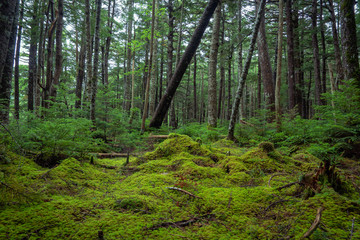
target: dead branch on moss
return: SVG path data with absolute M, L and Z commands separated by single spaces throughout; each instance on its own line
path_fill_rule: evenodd
M 301 239 L 304 239 L 310 237 L 311 235 L 317 228 L 320 223 L 321 219 L 321 214 L 324 209 L 323 207 L 319 207 L 317 210 L 317 213 L 315 219 L 313 223 L 306 233 L 303 235 Z
M 268 187 L 271 187 L 270 183 L 273 178 L 277 176 L 283 176 L 288 174 L 282 173 L 278 173 L 280 174 L 276 174 L 272 175 L 268 181 Z
M 282 189 L 290 187 L 294 185 L 299 184 L 299 182 L 293 182 L 288 184 L 287 184 L 281 187 L 277 188 L 277 190 L 282 190 Z
M 272 203 L 267 207 L 266 208 L 263 212 L 264 215 L 270 208 L 271 208 L 277 205 L 278 204 L 290 201 L 293 201 L 291 200 L 285 200 L 283 199 Z
M 167 139 L 168 137 L 168 135 L 150 135 L 149 134 L 148 139 Z
M 146 228 L 146 230 L 155 230 L 160 228 L 177 227 L 185 227 L 190 225 L 201 220 L 206 219 L 214 218 L 216 216 L 213 214 L 207 214 L 199 217 L 195 217 L 185 220 L 183 220 L 175 222 L 166 222 L 157 224 L 152 226 L 153 227 Z
M 167 189 L 179 191 L 192 197 L 201 199 L 202 198 L 195 195 L 190 192 L 187 191 L 180 188 L 174 187 L 166 187 Z

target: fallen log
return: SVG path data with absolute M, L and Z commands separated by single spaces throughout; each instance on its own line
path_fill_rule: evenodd
M 128 157 L 128 153 L 91 153 L 94 155 L 98 158 L 102 159 L 105 158 L 126 158 Z M 131 154 L 132 156 L 136 156 L 136 154 Z
M 167 139 L 168 137 L 168 135 L 149 135 L 148 138 L 151 139 Z

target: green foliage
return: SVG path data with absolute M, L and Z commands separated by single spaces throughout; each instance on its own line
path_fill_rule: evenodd
M 192 123 L 191 123 L 184 126 L 183 126 L 176 130 L 176 133 L 189 136 L 194 139 L 201 139 L 203 143 L 208 143 L 215 142 L 221 138 L 221 135 L 225 136 L 227 134 L 227 130 L 226 126 L 221 126 L 217 128 L 211 128 L 210 130 L 206 124 Z

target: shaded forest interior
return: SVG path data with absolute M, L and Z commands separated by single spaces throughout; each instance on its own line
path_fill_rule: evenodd
M 85 172 L 107 172 L 113 181 L 154 171 L 157 179 L 160 171 L 175 171 L 165 182 L 178 181 L 175 185 L 165 189 L 172 191 L 168 198 L 164 191 L 151 193 L 185 208 L 200 207 L 191 216 L 179 215 L 145 228 L 156 232 L 170 227 L 185 228 L 205 222 L 223 223 L 226 229 L 230 228 L 214 209 L 207 204 L 187 205 L 173 199 L 176 194 L 197 201 L 205 201 L 206 191 L 193 192 L 196 180 L 209 187 L 206 179 L 217 178 L 227 179 L 218 186 L 231 188 L 227 210 L 231 212 L 234 185 L 257 187 L 271 183 L 273 177 L 281 176 L 282 182 L 275 182 L 276 190 L 255 189 L 252 197 L 262 191 L 279 198 L 274 206 L 303 199 L 308 200 L 322 194 L 327 184 L 337 202 L 343 201 L 353 215 L 359 214 L 359 168 L 350 169 L 360 160 L 360 74 L 358 48 L 360 44 L 360 2 L 353 0 L 257 0 L 250 1 L 212 0 L 126 0 L 122 1 L 110 0 L 9 0 L 0 2 L 0 189 L 5 196 L 0 202 L 0 207 L 9 210 L 8 206 L 46 199 L 52 194 L 75 196 L 80 193 L 78 186 L 89 187 L 80 180 L 74 185 L 61 170 L 70 173 L 71 166 Z M 295 217 L 302 218 L 301 211 L 292 209 L 295 213 L 287 213 L 293 222 L 281 229 L 263 231 L 256 228 L 254 236 L 267 238 L 306 237 L 303 224 L 300 231 L 291 230 L 298 222 Z M 116 203 L 120 210 L 152 215 L 151 203 L 134 196 L 123 206 L 122 200 Z M 315 224 L 307 233 L 321 239 L 323 228 L 320 220 L 328 206 L 313 208 Z M 21 177 L 13 168 L 23 158 L 30 170 L 25 175 L 33 171 L 39 173 L 25 185 L 20 184 Z M 56 191 L 33 192 L 29 190 L 36 184 L 52 184 Z M 262 207 L 262 224 L 271 217 L 273 205 Z M 357 219 L 353 221 L 350 239 L 360 231 Z M 183 155 L 166 145 L 174 139 L 180 140 L 173 142 L 175 148 L 180 143 Z M 330 231 L 328 237 L 348 237 L 347 233 Z M 21 196 L 16 200 L 11 200 L 10 193 Z M 97 238 L 104 239 L 103 232 L 99 229 Z M 288 195 L 280 195 L 284 184 Z M 36 232 L 27 231 L 26 235 L 29 239 Z M 0 238 L 9 233 L 0 231 Z M 292 166 L 296 171 L 290 175 Z M 254 218 L 259 219 L 260 211 Z

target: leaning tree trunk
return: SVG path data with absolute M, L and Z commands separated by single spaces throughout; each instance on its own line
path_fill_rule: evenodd
M 251 62 L 251 60 L 255 46 L 255 44 L 259 30 L 260 23 L 261 17 L 264 13 L 266 0 L 261 0 L 258 11 L 257 15 L 256 20 L 252 34 L 251 42 L 249 50 L 249 53 L 246 60 L 245 66 L 240 78 L 236 93 L 234 102 L 232 108 L 232 112 L 229 125 L 228 134 L 227 138 L 230 140 L 235 140 L 234 134 L 236 119 L 238 114 L 240 102 L 241 98 L 242 98 L 244 85 L 247 77 Z
M 354 79 L 360 89 L 360 75 L 358 55 L 357 45 L 356 24 L 355 19 L 354 8 L 355 0 L 342 0 L 340 4 L 341 4 L 341 31 L 343 51 L 343 60 L 345 71 L 345 79 Z
M 208 127 L 217 127 L 217 92 L 216 94 L 217 88 L 217 79 L 216 75 L 217 71 L 217 63 L 219 44 L 220 23 L 221 17 L 221 1 L 217 7 L 215 11 L 214 17 L 212 37 L 210 50 L 209 63 L 209 69 L 208 92 Z
M 92 77 L 90 87 L 91 85 L 91 93 L 90 114 L 90 118 L 94 123 L 95 121 L 95 112 L 96 102 L 97 86 L 98 74 L 99 54 L 100 34 L 100 28 L 101 10 L 102 0 L 97 0 L 96 20 L 95 31 L 94 55 L 93 70 L 93 75 Z
M 16 38 L 18 18 L 19 14 L 19 1 L 17 0 L 15 3 L 15 7 L 14 12 L 11 12 L 8 16 L 8 23 L 11 27 L 10 30 L 10 34 L 8 44 L 6 57 L 3 68 L 2 73 L 0 76 L 0 121 L 5 124 L 9 124 L 9 113 L 10 101 L 11 83 L 13 68 L 15 49 Z
M 173 97 L 189 64 L 199 45 L 204 32 L 220 0 L 210 0 L 207 6 L 189 43 L 179 63 L 176 68 L 175 72 L 171 79 L 164 95 L 160 101 L 157 107 L 154 115 L 150 123 L 150 127 L 154 127 L 159 128 L 167 112 Z

